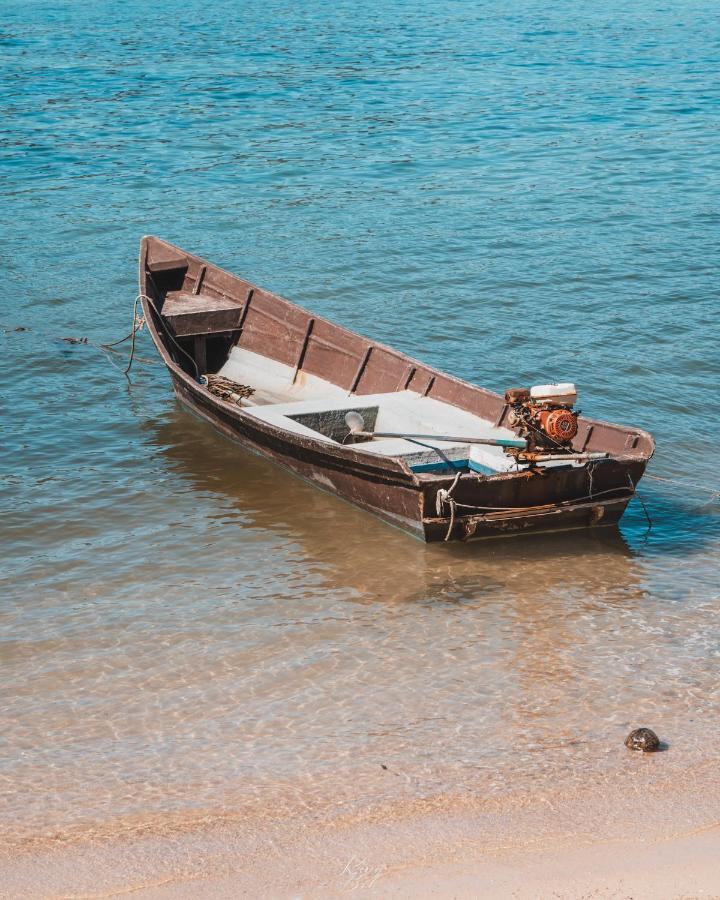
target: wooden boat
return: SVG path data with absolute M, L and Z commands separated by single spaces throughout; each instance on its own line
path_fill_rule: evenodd
M 175 392 L 183 404 L 245 448 L 279 463 L 309 482 L 364 509 L 426 541 L 466 540 L 525 532 L 613 525 L 622 515 L 654 450 L 653 437 L 641 430 L 579 417 L 573 410 L 572 386 L 510 390 L 504 397 L 462 381 L 324 319 L 157 238 L 145 237 L 141 242 L 139 278 L 142 307 L 153 340 L 170 373 Z

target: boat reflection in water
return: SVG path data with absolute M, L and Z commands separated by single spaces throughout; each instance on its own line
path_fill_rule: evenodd
M 172 468 L 198 490 L 220 495 L 235 513 L 232 542 L 243 543 L 254 540 L 265 531 L 300 548 L 311 571 L 322 574 L 331 588 L 352 589 L 354 601 L 383 602 L 468 603 L 502 590 L 506 605 L 517 595 L 525 605 L 534 596 L 544 599 L 556 589 L 581 596 L 592 596 L 612 585 L 622 585 L 625 597 L 633 580 L 633 554 L 618 528 L 578 530 L 567 533 L 521 535 L 509 540 L 487 541 L 481 550 L 473 544 L 425 545 L 298 480 L 283 469 L 236 446 L 178 407 L 167 422 L 150 428 L 150 437 Z

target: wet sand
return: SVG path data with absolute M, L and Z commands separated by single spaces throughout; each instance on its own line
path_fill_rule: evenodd
M 717 757 L 684 769 L 667 752 L 650 757 L 631 753 L 623 776 L 599 780 L 591 775 L 585 787 L 523 793 L 485 800 L 464 796 L 438 795 L 343 812 L 342 804 L 306 809 L 299 802 L 290 815 L 247 809 L 222 819 L 199 815 L 195 820 L 115 823 L 114 834 L 84 835 L 75 839 L 65 835 L 20 847 L 0 864 L 0 897 L 104 897 L 130 895 L 145 898 L 301 897 L 326 898 L 347 894 L 359 897 L 586 897 L 678 898 L 720 896 L 720 805 Z
M 371 887 L 355 892 L 354 896 L 400 898 L 426 897 L 467 898 L 488 897 L 520 900 L 546 897 L 580 900 L 594 898 L 616 898 L 624 900 L 670 900 L 720 896 L 720 823 L 712 831 L 651 842 L 639 839 L 580 847 L 556 846 L 525 851 L 511 850 L 463 862 L 413 867 L 388 873 L 380 877 Z M 222 896 L 220 884 L 214 896 Z
M 287 896 L 329 897 L 346 894 L 359 898 L 385 897 L 401 900 L 420 897 L 463 898 L 492 897 L 519 900 L 550 897 L 560 900 L 583 900 L 593 898 L 616 898 L 620 900 L 684 900 L 697 897 L 720 897 L 720 823 L 712 831 L 650 842 L 639 839 L 580 847 L 554 846 L 538 849 L 497 851 L 460 862 L 402 866 L 380 872 L 366 871 L 362 863 L 351 860 L 346 871 L 349 884 L 344 888 L 316 891 L 311 876 L 288 890 Z M 166 898 L 212 897 L 222 899 L 262 892 L 239 876 L 142 888 L 136 895 L 151 900 Z

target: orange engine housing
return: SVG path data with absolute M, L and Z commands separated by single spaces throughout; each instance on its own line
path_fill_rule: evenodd
M 577 415 L 570 410 L 562 408 L 549 410 L 545 409 L 538 410 L 537 415 L 542 428 L 549 437 L 557 443 L 564 444 L 571 442 L 578 432 Z

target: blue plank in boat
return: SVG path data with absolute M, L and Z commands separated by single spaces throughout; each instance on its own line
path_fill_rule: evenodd
M 467 470 L 469 461 L 467 459 L 453 460 L 449 459 L 431 463 L 414 464 L 410 467 L 413 472 L 421 473 L 426 472 L 439 472 L 451 470 Z

